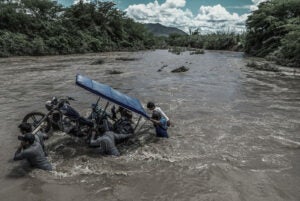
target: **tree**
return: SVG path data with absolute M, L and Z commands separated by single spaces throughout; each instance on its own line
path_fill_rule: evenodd
M 300 29 L 300 0 L 270 0 L 259 5 L 259 9 L 253 12 L 248 18 L 246 22 L 247 30 L 246 40 L 245 47 L 246 52 L 253 55 L 263 57 L 277 53 L 277 57 L 284 59 L 294 60 L 297 64 L 297 51 L 294 51 L 299 45 L 300 47 L 299 40 L 295 38 L 299 35 Z M 293 49 L 289 51 L 289 47 Z M 295 43 L 293 45 L 290 43 Z M 280 53 L 278 56 L 278 52 Z

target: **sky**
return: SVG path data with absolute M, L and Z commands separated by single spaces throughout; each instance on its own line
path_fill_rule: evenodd
M 126 12 L 128 17 L 133 18 L 135 21 L 143 23 L 159 23 L 166 26 L 175 27 L 187 32 L 191 29 L 193 31 L 198 29 L 202 32 L 231 31 L 240 32 L 245 31 L 245 22 L 249 14 L 257 8 L 257 5 L 266 0 L 112 0 L 116 3 L 116 7 L 121 10 Z M 58 2 L 66 6 L 76 3 L 79 0 L 58 0 Z

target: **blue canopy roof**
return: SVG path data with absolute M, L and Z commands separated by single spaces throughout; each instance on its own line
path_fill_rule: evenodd
M 81 87 L 95 94 L 108 100 L 109 101 L 114 103 L 129 110 L 139 114 L 147 118 L 149 118 L 149 117 L 145 111 L 139 100 L 135 98 L 133 98 L 118 91 L 114 89 L 109 86 L 95 81 L 85 76 L 78 74 L 76 76 L 76 84 Z

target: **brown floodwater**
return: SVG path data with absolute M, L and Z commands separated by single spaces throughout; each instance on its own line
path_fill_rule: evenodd
M 281 73 L 260 71 L 245 67 L 249 58 L 245 58 L 242 53 L 233 52 L 207 51 L 202 55 L 190 55 L 188 51 L 178 55 L 172 54 L 165 50 L 109 53 L 38 57 L 16 57 L 0 59 L 0 126 L 0 160 L 0 199 L 6 201 L 13 200 L 33 201 L 48 200 L 80 201 L 87 200 L 147 200 L 260 201 L 298 201 L 300 197 L 300 81 L 299 71 L 287 68 Z M 60 132 L 55 132 L 48 142 L 49 158 L 55 169 L 51 172 L 30 169 L 25 162 L 13 162 L 12 158 L 18 144 L 17 138 L 18 132 L 17 126 L 25 115 L 32 111 L 45 111 L 43 104 L 53 96 L 72 96 L 78 100 L 71 103 L 83 115 L 88 113 L 90 104 L 96 101 L 96 96 L 75 85 L 75 76 L 78 72 L 95 80 L 109 85 L 116 89 L 139 99 L 144 105 L 150 100 L 155 101 L 168 115 L 174 124 L 169 130 L 170 139 L 156 139 L 150 123 L 146 122 L 133 143 L 128 143 L 120 147 L 122 155 L 118 158 L 100 156 L 79 140 Z M 184 65 L 190 70 L 182 73 L 169 73 L 173 69 Z M 100 59 L 104 60 L 102 64 L 90 65 Z M 120 74 L 109 74 L 112 70 L 124 72 Z M 131 58 L 123 62 L 122 58 Z M 157 70 L 164 66 L 162 72 Z

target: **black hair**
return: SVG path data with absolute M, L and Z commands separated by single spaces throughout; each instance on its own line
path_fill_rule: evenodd
M 155 104 L 152 102 L 148 102 L 147 104 L 147 108 L 150 109 L 155 108 Z
M 32 132 L 32 128 L 30 123 L 24 122 L 23 122 L 17 127 L 19 128 L 21 132 L 28 133 Z
M 33 144 L 35 140 L 35 136 L 33 134 L 29 133 L 26 134 L 22 136 L 18 136 L 18 139 L 25 142 L 30 142 L 28 143 Z

